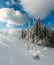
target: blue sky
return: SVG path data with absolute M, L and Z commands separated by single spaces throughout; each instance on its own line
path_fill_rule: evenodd
M 41 18 L 41 25 L 44 25 L 45 24 L 47 26 L 50 21 L 50 24 L 51 24 L 51 28 L 54 29 L 54 8 L 53 8 L 54 1 L 52 3 L 51 0 L 48 0 L 46 1 L 44 0 L 44 1 L 40 0 L 40 1 L 42 1 L 42 2 L 39 2 L 39 0 L 38 1 L 35 1 L 35 0 L 0 0 L 0 29 L 6 29 L 6 28 L 10 27 L 10 28 L 15 28 L 16 29 L 17 28 L 18 29 L 19 28 L 19 29 L 26 28 L 28 27 L 28 21 L 30 21 L 31 26 L 33 22 L 33 19 L 37 19 L 39 17 Z M 44 7 L 41 8 L 41 7 L 39 8 L 40 5 Z M 33 3 L 34 5 L 32 5 Z M 51 5 L 50 2 L 51 2 Z M 49 3 L 49 5 L 48 4 Z M 49 1 L 50 1 L 50 2 Z M 48 3 L 47 3 L 48 2 Z M 44 4 L 43 3 L 44 3 Z M 42 5 L 41 4 L 42 4 Z M 29 6 L 28 5 L 29 5 Z M 32 6 L 31 5 L 32 5 Z

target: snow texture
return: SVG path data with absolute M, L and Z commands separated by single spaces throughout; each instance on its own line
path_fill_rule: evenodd
M 31 54 L 32 50 L 31 50 L 28 52 L 28 50 L 25 50 L 25 46 L 24 43 L 25 41 L 22 39 L 10 34 L 5 34 L 0 32 L 0 65 L 54 65 L 54 49 L 53 48 L 47 48 L 48 49 L 44 48 L 45 47 L 39 46 L 38 48 L 39 48 L 43 56 L 41 57 L 42 59 L 39 59 L 39 60 L 36 59 L 36 60 L 35 60 L 32 58 L 32 54 Z M 45 51 L 42 51 L 42 50 L 45 50 Z M 46 50 L 45 49 L 46 49 Z M 40 53 L 40 52 L 39 53 Z M 42 58 L 43 57 L 43 58 Z

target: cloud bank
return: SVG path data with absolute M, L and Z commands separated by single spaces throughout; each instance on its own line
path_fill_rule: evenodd
M 44 18 L 48 16 L 51 10 L 54 10 L 54 0 L 20 0 L 21 3 L 20 3 L 23 7 L 26 12 L 32 17 L 36 18 L 39 17 L 43 19 Z
M 1 8 L 0 11 L 0 22 L 7 22 L 9 24 L 22 25 L 27 21 L 27 16 L 26 15 L 21 13 L 20 11 L 16 10 L 16 11 L 12 8 Z

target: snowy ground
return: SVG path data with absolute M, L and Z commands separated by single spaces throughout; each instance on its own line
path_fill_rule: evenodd
M 44 47 L 39 47 L 43 55 L 44 55 L 42 59 L 36 60 L 33 59 L 31 54 L 27 51 L 26 52 L 24 45 L 25 47 L 24 43 L 25 41 L 19 38 L 16 38 L 15 36 L 8 34 L 7 35 L 0 33 L 0 65 L 54 65 L 54 49 L 52 48 L 47 48 L 47 50 L 46 51 L 42 51 L 42 48 Z

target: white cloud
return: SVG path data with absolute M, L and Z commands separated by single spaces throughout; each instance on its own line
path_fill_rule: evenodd
M 13 24 L 8 24 L 7 22 L 6 27 L 8 28 L 12 28 L 13 26 Z
M 38 17 L 44 18 L 48 16 L 51 10 L 54 9 L 54 0 L 19 0 L 21 1 L 21 5 L 22 5 L 24 9 L 30 16 L 35 18 Z
M 7 6 L 16 5 L 16 2 L 13 0 L 9 1 L 6 1 L 5 3 Z
M 17 3 L 13 0 L 11 0 L 12 5 L 13 4 L 15 4 Z
M 10 5 L 10 2 L 9 3 L 8 1 L 4 3 L 8 6 Z
M 23 25 L 27 20 L 27 16 L 23 14 L 19 13 L 21 12 L 17 10 L 16 11 L 12 8 L 1 8 L 0 11 L 0 21 L 3 22 L 8 22 L 6 23 L 10 24 Z

